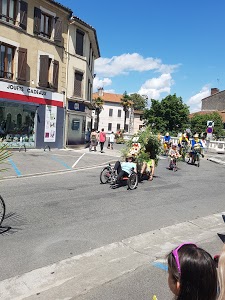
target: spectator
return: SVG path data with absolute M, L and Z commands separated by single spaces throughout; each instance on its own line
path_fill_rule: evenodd
M 202 249 L 191 243 L 185 243 L 180 245 L 172 251 L 169 254 L 167 258 L 168 264 L 168 281 L 169 287 L 172 292 L 175 296 L 176 300 L 217 300 L 217 273 L 215 264 L 213 259 L 209 253 Z
M 112 131 L 109 137 L 109 139 L 110 149 L 113 150 L 114 143 L 115 137 L 115 135 L 113 131 Z
M 102 128 L 101 132 L 99 134 L 100 150 L 102 154 L 103 152 L 104 144 L 106 140 L 106 133 L 104 132 L 104 128 Z
M 96 131 L 94 130 L 96 129 L 92 129 L 92 131 L 90 135 L 90 144 L 89 151 L 91 151 L 94 146 L 94 151 L 96 151 L 97 142 L 97 138 L 98 136 Z

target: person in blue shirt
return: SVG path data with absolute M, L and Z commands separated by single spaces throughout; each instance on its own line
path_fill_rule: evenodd
M 191 158 L 191 163 L 193 163 L 193 161 L 194 155 L 196 150 L 195 149 L 200 147 L 200 152 L 203 158 L 205 156 L 202 153 L 203 146 L 201 140 L 200 141 L 199 136 L 196 132 L 196 134 L 194 134 L 193 139 L 191 141 L 191 153 L 190 151 L 189 155 Z
M 129 176 L 131 173 L 133 169 L 135 173 L 137 171 L 136 168 L 136 163 L 134 163 L 134 159 L 132 155 L 128 155 L 125 162 L 120 163 L 120 161 L 117 161 L 115 164 L 114 169 L 117 173 L 118 174 L 117 179 L 117 183 L 125 176 Z
M 169 134 L 169 133 L 168 131 L 164 137 L 163 142 L 163 146 L 165 155 L 169 155 L 168 154 L 170 147 L 171 143 L 170 142 L 171 138 Z

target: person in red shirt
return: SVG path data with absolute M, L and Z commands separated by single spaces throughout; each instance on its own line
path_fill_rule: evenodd
M 106 132 L 105 134 L 104 129 L 103 127 L 100 133 L 99 132 L 99 136 L 100 148 L 102 154 L 103 152 L 103 150 L 104 144 L 106 140 Z

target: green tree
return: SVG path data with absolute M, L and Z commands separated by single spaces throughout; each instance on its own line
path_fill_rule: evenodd
M 133 106 L 135 110 L 144 110 L 146 108 L 147 104 L 147 99 L 139 94 L 135 93 L 133 94 L 132 95 L 131 93 L 130 98 L 133 103 Z
M 151 108 L 145 110 L 143 115 L 144 119 L 146 125 L 151 125 L 153 132 L 164 132 L 168 131 L 174 134 L 184 130 L 189 122 L 188 115 L 189 117 L 189 107 L 185 104 L 183 102 L 181 97 L 177 97 L 175 93 L 174 95 L 169 95 L 160 101 L 158 100 L 151 99 Z
M 220 136 L 224 135 L 222 118 L 221 118 L 220 114 L 216 112 L 212 112 L 212 113 L 202 115 L 195 113 L 191 119 L 190 117 L 190 128 L 193 134 L 194 133 L 196 132 L 200 134 L 205 133 L 206 133 L 207 123 L 207 121 L 214 121 L 214 125 L 213 132 L 217 137 Z
M 97 128 L 94 129 L 98 130 L 99 122 L 99 116 L 101 112 L 103 109 L 104 102 L 101 97 L 99 97 L 95 98 L 92 102 L 92 103 L 95 109 L 97 117 Z
M 125 131 L 126 123 L 127 113 L 132 104 L 132 102 L 126 91 L 125 91 L 122 98 L 121 99 L 121 104 L 125 113 L 124 116 L 124 129 Z

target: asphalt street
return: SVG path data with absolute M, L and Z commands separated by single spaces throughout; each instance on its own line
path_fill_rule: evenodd
M 144 181 L 135 191 L 127 191 L 125 187 L 113 190 L 107 185 L 99 185 L 99 174 L 102 166 L 119 158 L 121 145 L 114 150 L 105 149 L 105 153 L 95 152 L 89 153 L 88 149 L 43 151 L 39 150 L 30 150 L 26 152 L 14 152 L 8 164 L 8 171 L 2 173 L 1 192 L 6 202 L 7 212 L 0 237 L 1 264 L 0 283 L 0 299 L 6 300 L 33 299 L 43 300 L 70 299 L 88 300 L 149 299 L 155 294 L 161 299 L 168 300 L 172 298 L 167 287 L 167 275 L 165 261 L 165 255 L 176 245 L 185 240 L 193 240 L 213 254 L 217 254 L 222 245 L 216 233 L 225 232 L 221 214 L 224 210 L 223 184 L 224 180 L 224 166 L 209 161 L 218 154 L 207 154 L 202 160 L 200 168 L 183 163 L 179 164 L 178 173 L 167 170 L 167 159 L 161 157 L 154 180 L 150 183 Z M 7 228 L 11 228 L 6 232 L 2 231 Z
M 112 163 L 120 158 L 123 145 L 119 145 L 115 144 L 114 150 L 107 149 L 105 146 L 104 153 L 101 153 L 99 147 L 97 148 L 97 152 L 89 152 L 89 148 L 80 147 L 80 149 L 52 149 L 52 151 L 40 149 L 27 149 L 26 153 L 23 149 L 21 152 L 17 150 L 12 151 L 12 156 L 8 159 L 6 163 L 1 164 L 1 169 L 7 169 L 0 174 L 0 179 L 20 177 L 29 176 L 40 175 L 58 172 L 69 172 L 78 170 L 84 168 L 93 168 L 99 166 L 104 166 L 110 162 Z M 205 158 L 203 158 L 219 164 L 225 165 L 225 154 L 219 154 L 215 152 L 208 152 L 205 154 Z

